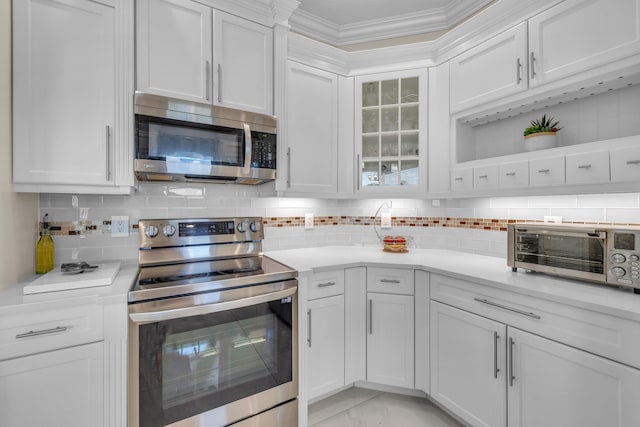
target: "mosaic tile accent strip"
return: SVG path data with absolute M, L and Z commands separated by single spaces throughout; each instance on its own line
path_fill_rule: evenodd
M 470 218 L 438 217 L 391 217 L 392 227 L 441 227 L 499 231 L 507 231 L 508 224 L 527 222 L 543 222 L 534 220 L 515 219 Z M 111 220 L 99 221 L 82 220 L 84 221 L 50 222 L 50 231 L 53 236 L 72 236 L 98 234 L 111 234 Z M 380 226 L 380 219 L 372 216 L 314 216 L 314 227 L 343 225 Z M 267 228 L 272 227 L 276 228 L 291 227 L 304 227 L 305 218 L 301 216 L 294 217 L 263 217 L 263 226 Z M 640 226 L 640 224 L 599 222 L 575 222 L 564 222 L 570 224 L 578 224 Z M 140 226 L 136 223 L 130 226 L 129 233 L 137 233 Z M 42 231 L 42 223 L 39 223 L 40 231 Z

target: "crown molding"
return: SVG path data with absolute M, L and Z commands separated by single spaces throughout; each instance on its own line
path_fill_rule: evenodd
M 422 12 L 391 16 L 387 18 L 366 21 L 345 25 L 339 25 L 299 9 L 293 13 L 289 21 L 293 31 L 334 46 L 342 46 L 421 34 L 438 31 L 450 28 L 487 5 L 494 0 L 457 0 L 446 7 L 428 10 Z
M 271 27 L 277 24 L 289 27 L 287 22 L 301 3 L 297 0 L 236 0 L 232 1 L 226 0 L 195 0 L 198 2 L 222 11 Z

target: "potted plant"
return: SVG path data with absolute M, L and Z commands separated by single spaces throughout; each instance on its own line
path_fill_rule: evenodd
M 531 120 L 531 125 L 524 130 L 525 148 L 528 151 L 551 148 L 556 146 L 556 134 L 561 128 L 557 127 L 560 121 L 557 121 L 552 117 L 547 118 L 545 113 L 540 120 Z

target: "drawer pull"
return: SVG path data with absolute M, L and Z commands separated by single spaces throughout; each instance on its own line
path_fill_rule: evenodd
M 399 284 L 401 283 L 400 280 L 394 279 L 381 279 L 380 282 L 382 283 L 395 284 Z
M 336 282 L 324 282 L 326 283 L 321 283 L 317 285 L 320 288 L 332 286 L 335 286 L 336 284 Z
M 627 163 L 625 164 L 632 165 L 640 164 L 640 160 L 630 160 L 625 162 Z
M 514 172 L 508 172 L 504 175 L 509 176 L 514 176 L 517 174 Z
M 542 169 L 538 170 L 538 173 L 549 173 L 550 171 L 550 169 Z
M 488 178 L 488 175 L 484 174 L 486 175 L 479 175 L 479 178 L 485 179 Z
M 68 328 L 69 327 L 65 327 L 57 326 L 57 327 L 49 329 L 33 331 L 30 331 L 25 333 L 19 334 L 15 336 L 16 339 L 27 338 L 37 336 L 63 332 L 67 330 Z
M 481 303 L 489 305 L 495 307 L 510 311 L 529 317 L 536 319 L 541 319 L 541 317 L 534 313 L 521 310 L 510 307 L 494 302 L 484 299 L 475 297 L 474 300 Z
M 457 177 L 456 176 L 455 181 L 463 181 L 463 177 Z
M 589 169 L 593 166 L 590 164 L 586 164 L 584 165 L 579 165 L 578 168 L 581 169 Z

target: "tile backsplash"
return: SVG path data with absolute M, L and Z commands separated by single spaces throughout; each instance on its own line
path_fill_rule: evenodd
M 350 200 L 273 197 L 273 188 L 266 185 L 254 187 L 228 185 L 158 184 L 141 184 L 137 193 L 131 196 L 101 195 L 40 194 L 40 217 L 48 212 L 56 245 L 56 263 L 77 260 L 99 261 L 106 260 L 136 261 L 139 242 L 137 228 L 138 220 L 146 218 L 185 218 L 243 216 L 260 216 L 264 218 L 265 231 L 264 250 L 331 245 L 379 245 L 372 218 L 383 202 L 392 205 L 382 211 L 392 214 L 392 229 L 377 229 L 378 233 L 411 236 L 411 247 L 452 249 L 502 257 L 506 255 L 506 224 L 510 222 L 543 220 L 545 215 L 562 216 L 563 221 L 626 224 L 640 224 L 640 193 L 589 195 L 506 197 L 429 200 L 413 199 L 382 199 Z M 129 237 L 112 237 L 110 231 L 111 216 L 128 215 L 131 224 Z M 312 229 L 304 229 L 304 213 L 314 213 L 316 226 Z

